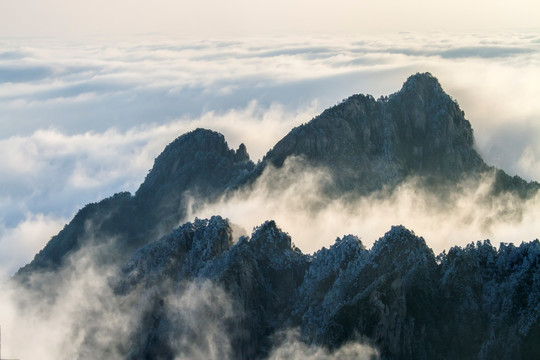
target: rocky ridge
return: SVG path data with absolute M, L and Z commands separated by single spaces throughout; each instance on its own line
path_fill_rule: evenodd
M 171 234 L 138 250 L 123 268 L 116 286 L 119 297 L 138 292 L 139 307 L 149 307 L 156 324 L 168 321 L 168 313 L 151 305 L 166 300 L 167 289 L 155 290 L 165 283 L 168 290 L 184 282 L 210 280 L 214 286 L 223 288 L 230 297 L 236 315 L 226 321 L 231 346 L 230 359 L 264 358 L 271 349 L 274 334 L 289 328 L 299 328 L 303 339 L 308 344 L 334 348 L 362 337 L 378 348 L 383 359 L 454 359 L 530 358 L 540 351 L 535 340 L 540 331 L 540 244 L 538 240 L 518 246 L 503 245 L 497 250 L 487 241 L 455 248 L 436 257 L 423 239 L 402 226 L 394 227 L 376 242 L 370 250 L 365 249 L 359 239 L 350 235 L 336 241 L 329 249 L 324 248 L 312 255 L 306 255 L 292 245 L 290 237 L 270 221 L 255 229 L 250 238 L 244 237 L 232 245 L 230 223 L 217 216 L 207 220 L 199 220 L 184 225 Z M 167 355 L 154 343 L 136 342 L 129 358 L 171 358 L 182 355 L 186 349 L 179 348 Z M 143 325 L 139 329 L 138 339 L 169 339 L 181 335 L 167 332 L 171 329 Z

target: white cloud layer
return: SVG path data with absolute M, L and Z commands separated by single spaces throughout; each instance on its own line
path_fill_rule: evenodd
M 32 260 L 33 256 L 42 249 L 51 236 L 55 235 L 68 219 L 66 218 L 58 218 L 53 215 L 47 216 L 40 214 L 27 213 L 24 217 L 16 226 L 7 228 L 4 224 L 0 224 L 0 279 L 4 279 L 11 275 L 20 266 Z
M 385 36 L 286 38 L 259 38 L 228 41 L 204 41 L 139 37 L 110 40 L 93 38 L 86 41 L 39 39 L 0 39 L 0 152 L 3 156 L 0 171 L 0 253 L 17 254 L 1 262 L 3 271 L 11 272 L 31 259 L 35 252 L 83 205 L 124 190 L 135 191 L 163 147 L 178 136 L 197 127 L 210 128 L 224 133 L 231 148 L 244 142 L 254 160 L 260 159 L 265 152 L 294 126 L 307 121 L 324 109 L 355 93 L 369 93 L 376 97 L 397 91 L 410 74 L 428 71 L 438 77 L 444 89 L 458 101 L 475 130 L 478 148 L 487 162 L 528 179 L 540 179 L 540 104 L 537 100 L 540 86 L 540 35 L 532 32 L 478 35 L 436 33 L 424 34 L 403 33 Z M 531 240 L 527 238 L 506 241 Z

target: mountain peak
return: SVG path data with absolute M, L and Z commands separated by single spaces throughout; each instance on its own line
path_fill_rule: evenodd
M 488 168 L 475 150 L 472 127 L 457 104 L 442 88 L 437 79 L 428 73 L 419 73 L 408 78 L 401 90 L 389 96 L 376 100 L 371 95 L 353 95 L 341 103 L 327 110 L 309 122 L 294 129 L 270 150 L 264 160 L 279 168 L 289 156 L 302 156 L 311 164 L 329 169 L 338 192 L 345 190 L 366 193 L 399 183 L 412 175 L 444 181 L 456 181 L 467 175 L 473 175 Z
M 445 93 L 437 78 L 428 72 L 423 73 L 417 73 L 413 75 L 409 76 L 403 85 L 401 92 L 406 91 L 427 91 Z
M 186 204 L 192 199 L 188 196 L 196 196 L 198 201 L 202 202 L 214 199 L 233 186 L 255 167 L 243 144 L 237 151 L 230 149 L 223 135 L 214 131 L 199 128 L 179 137 L 169 144 L 155 160 L 154 165 L 133 197 L 128 193 L 113 196 L 98 203 L 86 206 L 59 234 L 54 237 L 26 268 L 19 271 L 21 276 L 36 269 L 49 268 L 61 265 L 69 255 L 90 241 L 105 242 L 112 238 L 118 239 L 111 242 L 107 252 L 112 262 L 125 257 L 130 252 L 148 242 L 159 238 L 175 228 L 180 220 L 185 217 L 188 209 Z M 196 207 L 199 203 L 189 204 Z
M 246 147 L 244 143 L 241 143 L 235 153 L 235 160 L 239 162 L 248 161 L 250 161 L 249 155 L 247 151 Z
M 195 185 L 205 186 L 204 182 L 201 183 L 200 178 L 204 177 L 206 181 L 215 181 L 231 180 L 229 176 L 222 176 L 206 177 L 206 172 L 217 170 L 226 172 L 236 162 L 246 163 L 247 170 L 252 166 L 245 145 L 241 144 L 237 151 L 230 149 L 223 135 L 215 131 L 199 128 L 177 138 L 165 148 L 163 152 L 155 159 L 154 166 L 137 192 L 137 195 L 154 192 L 156 188 L 166 186 L 172 182 L 183 187 Z M 216 168 L 211 169 L 211 163 Z M 193 172 L 197 168 L 198 172 Z
M 246 147 L 242 144 L 237 151 L 230 149 L 223 135 L 214 131 L 199 128 L 179 137 L 166 147 L 162 153 L 155 159 L 154 165 L 135 195 L 144 208 L 143 211 L 155 218 L 151 221 L 160 222 L 166 221 L 168 228 L 172 228 L 179 220 L 185 216 L 186 196 L 194 196 L 201 201 L 210 200 L 220 195 L 228 189 L 233 187 L 254 168 L 254 164 L 249 158 Z
M 292 244 L 290 236 L 281 230 L 276 224 L 274 220 L 268 220 L 260 226 L 255 228 L 251 240 L 252 244 L 261 249 L 264 249 L 264 251 L 268 251 L 273 248 L 281 250 L 281 251 L 286 250 L 294 249 L 294 245 Z

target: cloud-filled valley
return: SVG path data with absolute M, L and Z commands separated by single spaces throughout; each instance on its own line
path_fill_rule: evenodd
M 197 41 L 178 39 L 154 41 L 151 37 L 112 40 L 65 41 L 45 39 L 3 39 L 0 43 L 0 149 L 4 158 L 0 172 L 0 254 L 11 254 L 9 265 L 3 260 L 2 272 L 5 277 L 27 262 L 84 204 L 97 201 L 118 191 L 135 191 L 163 147 L 179 135 L 198 127 L 209 128 L 223 133 L 232 148 L 244 142 L 253 160 L 257 160 L 293 127 L 306 122 L 326 108 L 355 93 L 371 94 L 376 97 L 396 92 L 409 74 L 429 71 L 439 78 L 445 90 L 457 100 L 474 127 L 477 147 L 487 163 L 528 179 L 540 179 L 540 148 L 536 141 L 540 136 L 540 104 L 536 101 L 540 71 L 540 39 L 534 32 L 499 35 L 467 35 L 438 33 L 425 35 L 403 33 L 389 36 L 293 39 L 266 38 L 235 41 Z M 359 224 L 349 218 L 339 218 L 335 221 L 355 224 L 349 228 L 361 237 L 381 236 L 381 225 Z M 529 241 L 537 228 L 519 232 L 526 238 L 496 239 L 502 241 Z M 312 250 L 332 243 L 336 235 L 322 235 Z M 409 197 L 403 195 L 391 205 L 402 204 L 410 207 Z M 482 233 L 455 242 L 465 243 L 490 235 Z M 372 226 L 373 230 L 358 234 L 355 229 Z M 430 242 L 429 225 L 424 233 L 415 229 Z M 525 217 L 538 211 L 535 203 Z M 248 231 L 261 221 L 245 225 Z M 394 212 L 407 211 L 397 205 Z M 295 231 L 280 223 L 285 231 Z

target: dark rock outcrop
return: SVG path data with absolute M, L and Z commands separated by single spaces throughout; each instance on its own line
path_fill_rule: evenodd
M 189 336 L 176 328 L 155 325 L 182 322 L 177 313 L 167 312 L 164 301 L 171 290 L 180 288 L 187 282 L 212 281 L 212 287 L 223 288 L 235 312 L 234 316 L 212 315 L 213 322 L 223 323 L 230 347 L 226 357 L 241 359 L 263 358 L 271 350 L 274 335 L 289 328 L 299 328 L 304 342 L 332 349 L 359 339 L 368 340 L 377 347 L 383 359 L 449 359 L 534 358 L 540 354 L 540 349 L 535 341 L 540 329 L 540 244 L 538 240 L 516 247 L 503 244 L 498 251 L 487 242 L 468 245 L 464 248 L 456 247 L 436 258 L 423 239 L 401 226 L 394 227 L 366 251 L 357 237 L 350 235 L 336 241 L 329 249 L 323 249 L 311 256 L 304 255 L 292 245 L 290 237 L 284 233 L 271 221 L 254 230 L 251 238 L 242 237 L 235 245 L 231 243 L 229 222 L 219 217 L 208 220 L 199 220 L 184 225 L 169 235 L 140 249 L 125 266 L 117 284 L 117 292 L 120 297 L 138 292 L 138 307 L 147 310 L 153 322 L 142 322 L 134 339 L 153 339 L 149 342 L 133 341 L 129 358 L 171 358 L 192 349 L 172 348 L 164 353 L 168 339 Z
M 242 237 L 234 246 L 231 242 L 231 228 L 227 221 L 216 215 L 209 220 L 197 220 L 193 223 L 187 223 L 165 237 L 138 250 L 123 268 L 121 277 L 115 286 L 117 295 L 125 296 L 138 291 L 144 294 L 136 297 L 142 299 L 138 306 L 150 312 L 148 317 L 155 320 L 151 323 L 141 323 L 136 339 L 154 339 L 151 343 L 134 343 L 129 357 L 135 359 L 146 357 L 174 358 L 173 352 L 163 357 L 163 340 L 179 335 L 170 333 L 171 327 L 164 328 L 154 325 L 172 321 L 162 306 L 155 306 L 172 291 L 190 281 L 212 280 L 213 286 L 224 288 L 238 314 L 227 322 L 225 331 L 229 332 L 234 358 L 245 359 L 254 358 L 269 351 L 271 335 L 284 324 L 294 305 L 291 300 L 301 283 L 308 265 L 309 258 L 293 245 L 289 236 L 280 230 L 273 221 L 269 221 L 254 230 L 251 238 Z
M 151 226 L 159 225 L 163 230 L 154 231 L 152 238 L 172 230 L 185 217 L 188 206 L 197 207 L 197 202 L 188 205 L 188 200 L 203 202 L 212 200 L 221 195 L 228 189 L 232 187 L 242 178 L 254 168 L 254 164 L 249 159 L 245 145 L 241 144 L 238 150 L 229 149 L 223 135 L 213 131 L 202 129 L 198 129 L 178 138 L 166 147 L 162 153 L 155 159 L 154 165 L 137 191 L 134 196 L 141 219 Z

